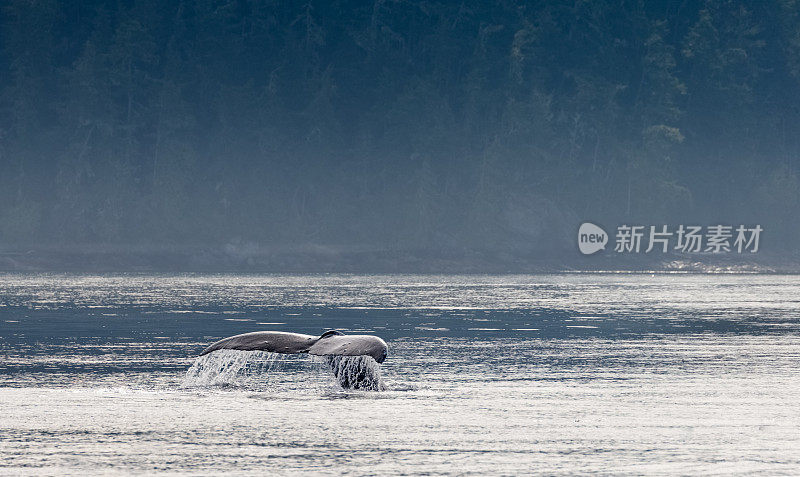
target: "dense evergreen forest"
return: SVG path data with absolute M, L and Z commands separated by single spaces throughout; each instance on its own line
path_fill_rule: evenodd
M 94 245 L 217 246 L 233 243 L 285 246 L 309 244 L 384 249 L 483 249 L 539 253 L 575 249 L 573 233 L 583 219 L 608 224 L 762 224 L 771 248 L 797 249 L 800 203 L 800 1 L 632 1 L 610 0 L 455 2 L 417 1 L 120 0 L 108 1 L 7 0 L 0 11 L 0 245 L 90 246 Z

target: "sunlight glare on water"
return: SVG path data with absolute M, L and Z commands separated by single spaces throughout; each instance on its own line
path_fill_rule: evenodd
M 374 474 L 524 473 L 565 474 L 592 472 L 672 475 L 676 473 L 796 474 L 800 467 L 800 354 L 800 277 L 764 275 L 616 275 L 589 274 L 510 276 L 56 275 L 0 275 L 0 474 L 156 472 L 264 475 L 271 472 Z M 223 337 L 250 331 L 279 330 L 317 335 L 334 328 L 347 333 L 373 333 L 387 340 L 390 355 L 379 368 L 383 391 L 342 390 L 324 357 L 224 350 L 196 358 L 207 345 Z

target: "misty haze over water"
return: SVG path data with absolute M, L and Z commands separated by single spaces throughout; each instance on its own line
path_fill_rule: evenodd
M 720 1 L 616 2 L 370 2 L 158 1 L 152 0 L 60 2 L 12 0 L 0 7 L 0 269 L 142 268 L 300 270 L 448 270 L 500 271 L 515 267 L 624 268 L 624 263 L 580 260 L 574 234 L 582 220 L 614 227 L 619 224 L 760 224 L 766 230 L 761 256 L 778 265 L 797 260 L 800 200 L 800 12 L 794 2 L 775 0 L 750 4 Z

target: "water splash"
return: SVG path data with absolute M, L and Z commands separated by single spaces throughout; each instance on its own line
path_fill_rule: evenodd
M 182 388 L 203 387 L 233 387 L 264 391 L 300 389 L 304 390 L 324 388 L 334 384 L 346 389 L 369 390 L 377 391 L 386 389 L 381 379 L 380 366 L 373 358 L 366 356 L 347 357 L 343 356 L 331 356 L 321 357 L 305 355 L 293 355 L 273 353 L 261 351 L 243 351 L 223 349 L 198 357 L 187 371 L 181 384 Z M 335 384 L 331 380 L 331 370 L 335 379 Z
M 294 359 L 289 363 L 286 355 L 258 351 L 250 352 L 231 350 L 220 350 L 197 358 L 184 377 L 181 387 L 208 387 L 212 386 L 263 389 L 275 386 L 285 376 L 284 369 L 291 367 L 298 367 L 298 360 Z
M 380 366 L 371 356 L 327 356 L 326 360 L 328 364 L 333 372 L 338 384 L 345 389 L 369 390 L 374 391 L 385 390 L 386 388 L 381 379 Z

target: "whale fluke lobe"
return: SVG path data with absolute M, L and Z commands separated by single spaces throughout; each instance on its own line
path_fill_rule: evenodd
M 324 356 L 369 356 L 379 363 L 383 362 L 387 356 L 388 348 L 385 342 L 380 337 L 369 335 L 346 335 L 340 332 L 333 334 L 326 332 L 310 347 L 308 352 L 313 355 Z
M 296 333 L 272 331 L 259 331 L 232 336 L 216 342 L 206 348 L 199 356 L 205 355 L 214 351 L 226 349 L 248 351 L 262 351 L 287 354 L 307 353 L 313 355 L 325 357 L 340 385 L 344 388 L 375 390 L 381 389 L 379 368 L 375 363 L 382 363 L 387 356 L 388 348 L 385 342 L 379 337 L 370 335 L 347 335 L 337 330 L 329 330 L 318 337 Z
M 216 342 L 206 348 L 200 355 L 201 356 L 220 349 L 228 349 L 248 351 L 265 351 L 278 353 L 291 354 L 308 352 L 309 348 L 319 339 L 310 335 L 294 333 L 271 331 L 261 331 L 242 334 L 229 337 Z

